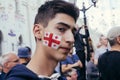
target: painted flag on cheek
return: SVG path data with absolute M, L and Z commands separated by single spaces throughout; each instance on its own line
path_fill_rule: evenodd
M 61 38 L 61 36 L 59 35 L 54 34 L 49 32 L 45 32 L 44 37 L 43 44 L 45 45 L 53 48 L 56 49 L 60 46 Z

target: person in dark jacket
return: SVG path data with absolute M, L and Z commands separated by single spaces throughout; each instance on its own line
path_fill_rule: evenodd
M 101 55 L 98 60 L 98 67 L 100 74 L 100 80 L 120 80 L 120 27 L 114 27 L 110 29 L 107 36 L 109 42 L 111 47 L 110 51 L 108 51 Z
M 26 67 L 24 66 L 26 65 L 19 65 L 21 64 L 17 65 L 6 75 L 8 79 L 6 80 L 52 80 L 47 77 L 48 76 L 42 77 L 40 75 L 40 77 L 35 73 Z M 64 80 L 64 78 L 63 77 L 59 77 L 58 80 Z M 55 72 L 53 76 L 56 75 L 57 75 L 59 74 Z M 13 75 L 17 77 L 12 77 L 10 76 L 14 76 Z M 55 77 L 50 77 L 53 78 Z
M 0 80 L 5 80 L 5 76 L 15 65 L 19 64 L 19 58 L 15 53 L 11 52 L 1 55 L 0 59 L 0 63 L 2 67 L 2 70 L 0 76 Z
M 36 43 L 36 48 L 34 54 L 31 59 L 29 63 L 26 66 L 20 65 L 15 66 L 7 75 L 5 80 L 47 80 L 44 78 L 48 78 L 48 80 L 62 80 L 59 74 L 58 73 L 54 73 L 55 68 L 57 65 L 59 61 L 65 60 L 68 54 L 73 47 L 74 39 L 74 34 L 75 26 L 77 19 L 79 16 L 79 10 L 74 4 L 61 0 L 51 0 L 44 3 L 46 4 L 41 5 L 35 18 L 34 26 L 33 28 L 33 32 L 35 37 Z
M 29 52 L 28 48 L 24 47 L 22 47 L 18 49 L 18 56 L 21 64 L 27 65 L 28 63 L 31 59 L 31 54 Z

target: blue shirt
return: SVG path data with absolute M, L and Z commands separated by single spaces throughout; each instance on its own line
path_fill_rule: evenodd
M 73 64 L 80 60 L 78 56 L 75 54 L 71 56 L 67 56 L 66 60 L 62 61 L 61 63 L 62 65 L 69 64 Z M 77 70 L 78 76 L 80 76 L 80 68 L 79 67 L 75 67 Z
M 72 64 L 76 63 L 79 59 L 79 57 L 75 54 L 71 56 L 67 56 L 66 60 L 65 60 L 60 63 L 65 64 Z

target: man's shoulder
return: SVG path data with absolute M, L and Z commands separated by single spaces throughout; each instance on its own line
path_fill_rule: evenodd
M 17 64 L 17 65 L 13 67 L 10 71 L 19 71 L 17 72 L 22 71 L 28 71 L 28 69 L 25 65 L 21 64 Z
M 120 51 L 109 51 L 105 52 L 105 53 L 100 56 L 102 57 L 113 57 L 118 55 L 120 55 Z M 119 57 L 120 57 L 120 56 L 119 56 Z
M 119 64 L 120 58 L 120 51 L 109 51 L 100 56 L 100 57 L 98 61 L 98 68 L 100 72 L 103 77 L 107 77 L 107 80 L 110 80 L 110 78 L 111 76 L 111 80 L 112 80 L 112 79 L 115 80 L 120 80 L 119 78 L 120 74 L 120 62 Z M 116 78 L 118 79 L 115 79 Z
M 107 52 L 106 52 L 99 57 L 98 62 L 98 63 L 102 63 L 103 65 L 103 62 L 109 63 L 114 62 L 118 62 L 120 59 L 120 51 L 109 51 Z
M 34 80 L 32 79 L 37 78 L 37 75 L 30 70 L 24 65 L 20 64 L 22 65 L 18 64 L 20 65 L 17 65 L 10 70 L 7 74 L 5 78 L 7 79 L 5 80 L 9 79 L 7 80 L 13 80 L 11 79 L 17 80 L 21 79 L 22 80 L 28 80 L 29 79 Z

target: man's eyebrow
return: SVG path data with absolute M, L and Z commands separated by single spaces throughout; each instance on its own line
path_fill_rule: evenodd
M 68 28 L 70 28 L 70 25 L 67 24 L 62 22 L 58 22 L 60 23 L 56 23 L 62 25 Z

